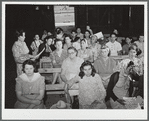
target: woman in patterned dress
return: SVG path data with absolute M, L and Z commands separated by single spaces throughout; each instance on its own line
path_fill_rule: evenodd
M 43 109 L 44 107 L 43 99 L 45 91 L 45 79 L 40 74 L 36 72 L 36 66 L 34 62 L 35 61 L 30 60 L 26 60 L 23 64 L 23 71 L 24 73 L 17 77 L 16 80 L 16 89 L 15 89 L 17 97 L 17 102 L 16 102 L 14 107 L 17 109 Z
M 20 76 L 18 75 L 22 74 L 22 63 L 26 60 L 30 58 L 35 59 L 36 59 L 36 56 L 31 55 L 29 54 L 29 50 L 25 42 L 24 43 L 25 37 L 25 31 L 21 30 L 17 30 L 19 31 L 16 31 L 16 35 L 18 40 L 16 41 L 15 42 L 12 47 L 12 51 L 17 67 L 17 75 Z
M 116 71 L 120 72 L 118 81 L 113 89 L 114 94 L 118 97 L 118 101 L 117 99 L 113 100 L 113 99 L 110 100 L 111 106 L 112 108 L 121 109 L 125 108 L 124 103 L 123 97 L 126 97 L 133 96 L 133 92 L 131 95 L 129 92 L 130 80 L 135 80 L 135 81 L 139 80 L 137 78 L 133 79 L 131 79 L 132 77 L 130 75 L 130 71 L 128 71 L 132 68 L 131 66 L 128 68 L 129 63 L 132 62 L 133 64 L 133 70 L 136 74 L 138 78 L 141 77 L 142 77 L 143 73 L 142 61 L 138 58 L 135 56 L 137 55 L 139 51 L 136 45 L 134 44 L 132 44 L 129 48 L 129 56 L 128 58 L 121 61 L 116 68 Z M 135 92 L 135 91 L 136 90 L 132 91 Z
M 79 77 L 80 75 L 79 84 L 79 108 L 88 109 L 105 109 L 106 107 L 105 102 L 104 104 L 104 99 L 106 95 L 106 92 L 104 87 L 102 83 L 102 81 L 100 77 L 96 72 L 91 62 L 87 61 L 83 62 L 80 68 L 80 70 Z
M 137 46 L 136 44 L 132 44 L 129 48 L 129 57 L 121 61 L 116 68 L 116 71 L 120 71 L 123 67 L 124 63 L 130 60 L 130 61 L 134 62 L 134 66 L 135 65 L 137 70 L 135 71 L 139 74 L 137 75 L 142 75 L 143 73 L 143 71 L 142 60 L 137 57 L 138 53 L 140 53 L 140 51 Z
M 62 80 L 65 84 L 65 92 L 67 103 L 72 103 L 73 101 L 73 96 L 78 95 L 78 87 L 77 89 L 78 85 L 77 87 L 78 84 L 75 84 L 74 80 L 75 81 L 76 81 L 76 77 L 78 77 L 79 73 L 80 67 L 84 60 L 82 58 L 78 57 L 77 58 L 77 53 L 78 53 L 77 49 L 73 47 L 69 47 L 68 50 L 68 58 L 67 58 L 63 61 L 62 65 L 61 69 L 62 67 L 61 76 Z

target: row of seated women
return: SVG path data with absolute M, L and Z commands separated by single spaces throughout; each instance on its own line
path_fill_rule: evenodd
M 64 45 L 63 48 L 66 49 L 72 45 L 76 48 L 77 48 L 77 50 L 81 48 L 80 45 L 80 40 L 83 39 L 84 39 L 87 47 L 94 49 L 95 52 L 96 48 L 101 48 L 94 43 L 94 39 L 96 39 L 95 43 L 99 43 L 99 46 L 103 44 L 105 44 L 110 48 L 111 52 L 111 56 L 115 56 L 123 54 L 124 55 L 128 55 L 128 50 L 131 45 L 133 42 L 133 40 L 131 36 L 127 36 L 126 38 L 119 37 L 119 35 L 116 29 L 113 30 L 110 35 L 111 36 L 106 39 L 103 35 L 99 33 L 93 34 L 93 32 L 88 25 L 85 32 L 83 33 L 85 34 L 81 33 L 81 28 L 78 27 L 75 32 L 73 29 L 70 36 L 66 38 L 67 35 L 65 34 L 61 28 L 57 28 L 54 35 L 56 39 L 58 39 L 62 40 Z M 39 45 L 45 40 L 45 37 L 43 41 L 41 41 L 38 34 L 36 34 L 34 39 L 36 39 L 32 42 L 31 46 L 32 52 L 33 54 L 37 54 Z M 135 41 L 134 43 L 136 43 L 138 47 L 142 52 L 142 56 L 144 52 L 144 35 L 142 34 L 140 34 L 138 38 L 138 41 Z M 53 46 L 52 50 L 56 49 Z M 47 36 L 49 36 L 48 34 Z M 121 42 L 120 40 L 121 38 Z M 43 37 L 42 38 L 43 40 Z M 96 57 L 96 54 L 95 55 Z
M 21 63 L 25 60 L 30 58 L 38 61 L 44 56 L 50 57 L 51 60 L 54 67 L 60 67 L 64 59 L 68 56 L 67 51 L 68 47 L 72 47 L 71 46 L 75 47 L 78 51 L 78 56 L 84 59 L 85 60 L 89 60 L 90 62 L 94 62 L 100 55 L 101 51 L 101 47 L 102 45 L 97 42 L 97 37 L 96 35 L 92 35 L 91 37 L 91 41 L 86 41 L 86 39 L 81 39 L 77 37 L 76 37 L 74 42 L 69 35 L 65 35 L 64 40 L 61 40 L 59 36 L 57 35 L 59 39 L 55 39 L 54 36 L 50 35 L 51 36 L 46 36 L 45 39 L 44 43 L 39 44 L 41 43 L 40 42 L 37 44 L 34 43 L 34 47 L 35 45 L 39 48 L 34 48 L 33 54 L 32 55 L 28 54 L 29 52 L 29 50 L 25 42 L 24 43 L 25 37 L 25 32 L 22 30 L 17 32 L 18 41 L 15 42 L 12 48 L 13 55 L 17 64 L 17 74 L 20 75 L 21 73 Z M 105 44 L 109 47 L 111 54 L 110 56 L 114 55 L 118 55 L 121 54 L 121 48 L 119 43 L 117 41 L 116 43 L 116 38 L 115 34 L 112 33 L 111 36 L 111 41 Z M 128 48 L 123 51 L 128 54 L 129 48 L 132 44 L 128 44 L 130 45 L 124 48 Z M 57 30 L 58 31 L 57 34 L 60 31 L 61 33 L 61 30 Z M 37 36 L 38 39 L 36 40 L 39 40 L 39 36 Z M 143 60 L 143 56 L 139 56 L 142 57 Z
M 138 86 L 138 84 L 136 84 L 136 90 L 133 90 L 134 84 L 139 82 L 139 85 L 143 83 L 143 77 L 142 79 L 143 74 L 142 61 L 136 57 L 137 53 L 137 46 L 134 45 L 129 48 L 129 58 L 122 60 L 116 67 L 116 63 L 110 56 L 110 49 L 106 46 L 101 47 L 101 57 L 96 60 L 93 65 L 90 61 L 85 61 L 84 59 L 77 56 L 78 50 L 74 47 L 68 47 L 67 52 L 68 56 L 63 61 L 61 65 L 62 70 L 60 75 L 62 80 L 65 84 L 65 91 L 67 102 L 71 104 L 73 103 L 73 97 L 78 95 L 79 101 L 79 108 L 83 108 L 87 109 L 94 108 L 100 109 L 111 108 L 119 108 L 121 109 L 126 108 L 126 104 L 123 98 L 126 97 L 138 96 L 143 98 L 143 88 Z M 25 72 L 18 76 L 16 80 L 16 92 L 18 100 L 15 105 L 15 108 L 44 108 L 43 101 L 44 94 L 45 88 L 44 78 L 38 73 L 34 73 L 35 67 L 33 60 L 26 60 L 23 64 L 23 71 Z M 114 72 L 119 72 L 117 80 L 114 85 L 115 79 L 111 79 Z M 138 76 L 140 80 L 138 82 Z M 108 93 L 112 91 L 114 93 Z M 62 41 L 57 41 L 60 42 Z

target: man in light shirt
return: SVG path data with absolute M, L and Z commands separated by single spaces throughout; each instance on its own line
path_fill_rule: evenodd
M 109 48 L 111 52 L 111 56 L 117 56 L 121 54 L 122 48 L 121 44 L 120 43 L 116 41 L 117 37 L 115 33 L 112 33 L 110 36 L 110 41 L 107 43 L 106 44 Z

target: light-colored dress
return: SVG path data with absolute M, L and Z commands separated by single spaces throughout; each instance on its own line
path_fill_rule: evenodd
M 61 67 L 67 80 L 69 80 L 73 78 L 78 75 L 79 75 L 81 65 L 84 61 L 82 58 L 76 57 L 76 61 L 74 62 L 71 61 L 69 57 L 67 58 L 63 61 L 63 62 Z M 75 92 L 77 96 L 78 92 L 79 91 L 75 91 L 74 94 Z M 72 90 L 70 93 L 72 92 L 72 94 L 73 96 L 73 92 Z
M 115 86 L 113 90 L 114 94 L 120 99 L 123 99 L 123 97 L 129 97 L 129 90 L 128 92 L 129 86 L 130 81 L 128 77 L 129 76 L 125 73 L 126 67 L 127 69 L 128 64 L 130 61 L 133 61 L 135 66 L 139 68 L 138 69 L 137 71 L 139 75 L 142 75 L 142 63 L 140 59 L 136 58 L 135 58 L 132 60 L 129 58 L 127 59 L 122 60 L 119 64 L 118 64 L 116 69 L 120 72 L 119 77 L 119 79 Z M 117 109 L 125 109 L 127 108 L 116 101 L 114 102 L 111 98 L 110 101 L 112 108 Z
M 88 60 L 92 57 L 92 53 L 90 49 L 86 49 L 84 50 L 80 49 L 79 51 L 78 49 L 78 55 L 77 56 L 85 60 L 88 59 Z
M 35 99 L 38 95 L 39 97 L 40 91 L 41 90 L 45 90 L 45 78 L 38 73 L 34 73 L 33 79 L 30 82 L 26 74 L 24 73 L 22 74 L 17 78 L 16 79 L 16 89 L 14 90 L 19 91 L 21 91 L 23 96 L 30 99 Z M 16 102 L 14 107 L 20 109 L 25 109 L 29 107 L 27 106 L 31 105 L 26 103 L 20 102 L 18 99 L 17 102 Z M 41 104 L 34 107 L 35 108 L 44 108 L 43 100 Z
M 137 73 L 140 75 L 144 74 L 143 73 L 143 68 L 142 61 L 138 58 L 134 58 L 133 60 L 129 58 L 122 60 L 116 67 L 116 69 L 115 67 L 116 71 L 120 71 L 122 68 L 126 68 L 127 64 L 131 61 L 133 61 L 135 66 L 138 67 Z
M 101 45 L 96 43 L 94 47 L 92 46 L 90 47 L 92 54 L 94 58 L 95 61 L 100 55 L 101 47 Z
M 12 52 L 17 66 L 17 74 L 18 76 L 23 73 L 22 70 L 22 64 L 25 60 L 29 59 L 29 54 L 28 56 L 29 50 L 25 42 L 17 41 L 13 44 L 12 48 Z
M 101 80 L 100 76 L 97 74 L 95 74 L 94 77 L 92 76 L 89 77 L 85 76 L 81 79 L 79 81 L 79 104 L 81 107 L 82 108 L 90 108 L 91 105 L 95 100 L 100 102 L 100 104 L 95 108 L 106 108 L 105 104 L 104 103 L 104 99 L 106 95 L 106 92 Z
M 91 45 L 91 39 L 89 38 L 90 39 L 83 38 L 85 39 L 86 47 L 89 47 L 90 49 Z
M 110 76 L 114 73 L 114 69 L 116 65 L 115 59 L 114 61 L 110 56 L 105 62 L 102 57 L 98 58 L 94 63 L 94 67 L 95 69 L 102 79 L 103 84 L 106 88 L 109 82 Z
M 119 76 L 119 80 L 118 81 L 113 89 L 114 94 L 120 99 L 123 99 L 123 97 L 129 97 L 129 93 L 128 88 L 129 90 L 129 85 L 130 81 L 126 74 L 124 73 L 124 69 L 121 69 L 120 72 Z M 118 102 L 117 101 L 113 102 L 115 101 L 111 98 L 110 99 L 111 107 L 114 109 L 126 109 L 126 107 L 122 105 Z

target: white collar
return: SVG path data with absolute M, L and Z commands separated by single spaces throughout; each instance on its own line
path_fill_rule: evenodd
M 29 79 L 25 73 L 24 73 L 19 76 L 23 81 L 32 82 L 36 81 L 41 75 L 38 73 L 34 73 L 32 80 L 29 80 Z

